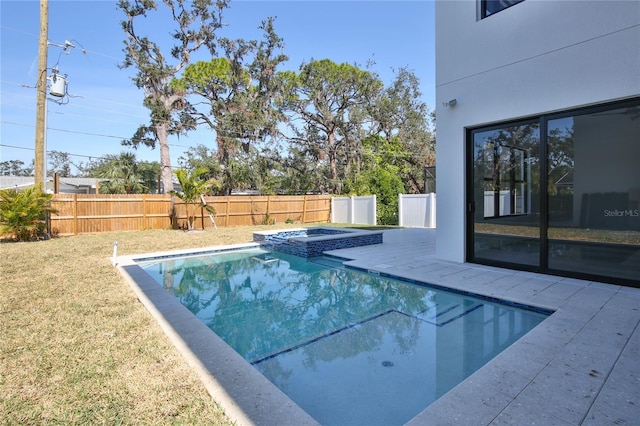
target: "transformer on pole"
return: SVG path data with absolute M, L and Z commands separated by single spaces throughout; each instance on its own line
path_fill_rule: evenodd
M 56 97 L 63 98 L 67 93 L 67 84 L 66 75 L 64 76 L 60 75 L 57 66 L 52 69 L 52 75 L 47 79 L 50 81 L 49 94 Z

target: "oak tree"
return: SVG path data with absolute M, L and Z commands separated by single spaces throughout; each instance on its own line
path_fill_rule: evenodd
M 206 47 L 213 57 L 216 50 L 216 32 L 222 25 L 222 10 L 228 6 L 228 0 L 161 0 L 167 9 L 172 21 L 168 24 L 154 25 L 155 28 L 166 28 L 172 26 L 171 34 L 174 44 L 167 53 L 161 44 L 138 32 L 139 27 L 144 25 L 143 19 L 149 18 L 152 12 L 157 12 L 158 2 L 151 0 L 120 0 L 118 6 L 124 13 L 126 18 L 121 24 L 126 35 L 124 52 L 125 58 L 122 68 L 135 67 L 137 71 L 133 79 L 136 86 L 144 91 L 144 104 L 150 111 L 150 123 L 140 126 L 131 139 L 122 142 L 127 145 L 137 146 L 143 144 L 152 147 L 159 145 L 163 191 L 167 192 L 173 189 L 169 144 L 168 139 L 170 134 L 178 134 L 193 127 L 194 123 L 190 121 L 188 116 L 180 113 L 185 105 L 184 94 L 170 86 L 171 80 L 186 66 L 190 63 L 191 55 L 202 47 Z

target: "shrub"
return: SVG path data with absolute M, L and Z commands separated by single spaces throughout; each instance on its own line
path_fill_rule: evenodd
M 378 167 L 362 172 L 354 182 L 348 183 L 347 187 L 348 191 L 360 195 L 376 194 L 377 220 L 377 225 L 398 225 L 398 194 L 404 193 L 405 189 L 402 181 L 393 166 L 389 166 L 390 170 L 380 167 Z
M 0 234 L 11 238 L 18 241 L 32 241 L 47 238 L 47 233 L 46 216 L 51 213 L 57 213 L 50 205 L 52 195 L 44 193 L 37 185 L 20 192 L 13 189 L 0 190 Z
M 208 173 L 208 169 L 202 167 L 198 167 L 190 173 L 187 169 L 177 169 L 174 173 L 178 180 L 182 191 L 169 191 L 170 194 L 178 197 L 185 203 L 187 215 L 187 226 L 189 231 L 194 229 L 195 216 L 190 215 L 190 206 L 195 206 L 199 205 L 205 209 L 210 215 L 215 215 L 215 209 L 211 206 L 207 205 L 203 197 L 212 187 L 218 185 L 218 182 L 214 180 L 206 180 L 202 177 Z

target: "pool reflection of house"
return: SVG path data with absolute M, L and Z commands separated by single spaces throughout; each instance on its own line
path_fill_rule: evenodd
M 636 286 L 640 286 L 640 3 L 635 1 L 558 1 L 436 1 L 436 65 L 438 194 L 437 258 L 461 262 L 472 262 Z

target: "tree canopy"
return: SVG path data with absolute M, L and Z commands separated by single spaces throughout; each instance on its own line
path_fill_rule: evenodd
M 179 113 L 185 106 L 184 93 L 174 89 L 170 84 L 173 78 L 186 66 L 190 63 L 191 55 L 204 46 L 214 55 L 216 50 L 216 40 L 215 33 L 222 25 L 222 11 L 228 5 L 228 0 L 163 0 L 163 4 L 170 10 L 173 27 L 171 34 L 175 43 L 170 50 L 170 54 L 163 53 L 160 44 L 138 33 L 136 23 L 140 18 L 145 18 L 157 9 L 157 2 L 152 0 L 120 0 L 118 6 L 124 13 L 126 18 L 121 24 L 126 35 L 124 52 L 125 58 L 122 68 L 134 67 L 138 70 L 133 80 L 136 86 L 144 91 L 144 104 L 150 111 L 150 122 L 139 127 L 132 138 L 124 142 L 134 146 L 143 144 L 153 147 L 158 144 L 160 148 L 160 157 L 163 191 L 167 192 L 173 189 L 170 155 L 168 136 L 192 129 L 194 125 L 187 115 Z
M 144 104 L 150 111 L 149 122 L 141 125 L 132 137 L 122 144 L 136 147 L 141 144 L 160 149 L 160 164 L 139 167 L 122 156 L 101 164 L 112 168 L 110 182 L 125 191 L 154 191 L 160 174 L 160 192 L 171 192 L 173 188 L 172 171 L 168 141 L 170 135 L 184 134 L 201 127 L 211 130 L 211 140 L 201 140 L 177 160 L 187 173 L 198 173 L 198 178 L 220 183 L 211 190 L 218 194 L 231 194 L 232 190 L 257 190 L 263 193 L 323 193 L 365 195 L 375 193 L 383 204 L 396 204 L 398 191 L 416 193 L 425 191 L 425 169 L 435 164 L 435 118 L 421 98 L 418 79 L 410 69 L 399 68 L 390 84 L 386 85 L 372 69 L 373 63 L 364 68 L 354 63 L 337 63 L 328 58 L 301 63 L 297 70 L 286 69 L 285 41 L 275 31 L 275 18 L 266 18 L 259 27 L 263 36 L 258 40 L 219 38 L 223 12 L 230 0 L 161 0 L 120 0 L 118 7 L 125 15 L 122 25 L 125 35 L 123 68 L 135 68 L 134 84 L 144 92 Z M 140 33 L 142 19 L 151 19 L 161 4 L 170 17 L 168 28 L 172 45 L 169 50 L 163 50 L 167 43 Z M 379 212 L 384 221 L 392 223 L 398 212 L 391 209 Z M 193 54 L 201 49 L 209 52 L 210 59 L 192 61 Z M 66 170 L 67 158 L 61 152 L 56 158 L 60 170 Z M 4 170 L 16 169 L 17 164 L 5 164 Z
M 255 41 L 221 39 L 220 43 L 226 55 L 188 65 L 180 77 L 173 80 L 170 86 L 177 91 L 185 93 L 192 99 L 185 111 L 195 122 L 206 126 L 215 132 L 217 155 L 223 175 L 223 190 L 228 194 L 234 189 L 231 185 L 234 179 L 231 168 L 234 156 L 240 148 L 248 154 L 252 145 L 276 133 L 281 117 L 273 102 L 279 89 L 272 78 L 278 65 L 287 60 L 286 56 L 280 52 L 283 48 L 282 40 L 275 32 L 272 19 L 267 19 L 259 28 L 263 30 L 265 40 Z
M 333 192 L 341 193 L 341 178 L 338 165 L 339 158 L 347 148 L 350 128 L 358 124 L 354 122 L 353 115 L 378 96 L 383 84 L 375 74 L 347 63 L 337 64 L 328 59 L 314 60 L 301 66 L 299 73 L 285 72 L 278 75 L 283 92 L 280 104 L 283 111 L 291 113 L 300 119 L 303 124 L 298 126 L 294 120 L 289 123 L 294 136 L 289 139 L 292 143 L 311 150 L 318 160 L 327 160 L 329 171 L 329 181 L 325 190 Z

